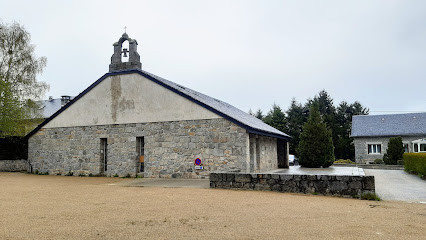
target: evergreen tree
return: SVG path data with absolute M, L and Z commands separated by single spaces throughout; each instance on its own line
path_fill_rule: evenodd
M 302 131 L 300 135 L 300 141 L 297 149 L 299 156 L 299 164 L 303 167 L 329 167 L 334 161 L 334 150 L 332 138 L 331 131 L 323 121 L 319 112 L 317 104 L 313 104 L 313 105 L 310 109 L 310 114 L 308 120 L 304 125 Z
M 302 127 L 305 122 L 305 117 L 304 110 L 303 106 L 299 103 L 293 98 L 290 106 L 286 113 L 287 113 L 287 126 L 288 132 L 285 133 L 289 134 L 292 138 L 289 143 L 289 151 L 292 155 L 293 154 L 297 155 L 296 149 L 299 143 L 300 139 L 300 134 L 302 130 Z
M 311 106 L 315 104 L 317 105 L 319 111 L 322 118 L 324 122 L 332 132 L 332 138 L 334 143 L 336 143 L 338 139 L 338 136 L 336 131 L 337 126 L 335 117 L 336 111 L 336 110 L 333 104 L 333 100 L 330 95 L 325 91 L 327 90 L 322 90 L 315 96 L 313 100 L 308 100 L 307 105 L 307 109 L 310 109 Z
M 350 159 L 354 160 L 354 155 L 355 151 L 353 143 L 353 139 L 350 138 L 351 121 L 352 117 L 351 112 L 351 107 L 346 101 L 342 101 L 336 109 L 336 116 L 335 120 L 336 120 L 335 134 L 337 138 L 336 142 L 334 142 L 335 146 L 335 157 L 338 159 Z
M 352 104 L 349 105 L 346 101 L 342 101 L 339 105 L 336 110 L 335 121 L 336 125 L 334 129 L 334 132 L 337 139 L 334 143 L 335 143 L 335 157 L 338 159 L 349 159 L 354 160 L 355 156 L 355 149 L 353 144 L 353 140 L 350 136 L 350 134 L 352 123 L 352 117 L 355 115 L 367 115 L 369 111 L 367 108 L 363 107 L 360 103 L 356 101 Z
M 268 113 L 263 119 L 264 122 L 269 125 L 285 133 L 287 132 L 287 124 L 285 114 L 278 105 L 274 103 L 271 110 Z
M 258 109 L 254 115 L 255 117 L 261 120 L 263 120 L 264 116 L 262 110 L 260 109 Z
M 354 115 L 368 115 L 369 113 L 369 109 L 364 107 L 357 101 L 356 101 L 352 104 L 351 105 L 351 113 L 352 117 Z
M 390 138 L 387 149 L 386 153 L 384 154 L 383 161 L 386 163 L 384 164 L 392 165 L 396 165 L 398 161 L 398 160 L 402 160 L 404 149 L 401 137 L 393 137 L 395 138 Z

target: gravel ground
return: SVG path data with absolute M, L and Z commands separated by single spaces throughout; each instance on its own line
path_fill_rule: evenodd
M 41 176 L 18 173 L 0 173 L 0 239 L 364 239 L 368 238 L 381 239 L 425 239 L 426 233 L 426 204 L 385 201 L 378 202 L 334 197 L 254 191 L 246 191 L 211 189 L 144 187 L 124 187 L 125 183 L 134 179 L 45 176 Z

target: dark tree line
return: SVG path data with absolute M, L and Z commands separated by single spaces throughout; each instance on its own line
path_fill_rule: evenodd
M 368 115 L 369 110 L 357 101 L 351 104 L 344 101 L 335 106 L 331 97 L 325 90 L 321 90 L 313 99 L 309 99 L 303 104 L 298 102 L 293 98 L 289 108 L 284 112 L 277 104 L 273 104 L 272 108 L 265 116 L 260 109 L 254 113 L 250 113 L 275 128 L 286 133 L 292 137 L 289 145 L 291 154 L 298 155 L 297 148 L 299 144 L 303 125 L 306 123 L 310 115 L 310 109 L 314 104 L 318 110 L 323 121 L 331 131 L 334 148 L 334 154 L 336 159 L 350 159 L 354 160 L 354 149 L 353 140 L 350 136 L 353 115 Z

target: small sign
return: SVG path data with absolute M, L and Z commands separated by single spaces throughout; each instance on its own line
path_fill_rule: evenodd
M 195 165 L 199 166 L 200 164 L 201 166 L 201 161 L 198 157 L 195 161 Z
M 203 166 L 196 165 L 195 168 L 197 170 L 202 170 L 203 168 Z

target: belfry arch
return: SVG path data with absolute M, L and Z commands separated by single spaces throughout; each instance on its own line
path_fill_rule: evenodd
M 111 63 L 109 66 L 109 72 L 114 72 L 126 70 L 136 69 L 141 70 L 142 65 L 140 61 L 140 56 L 137 51 L 137 46 L 138 44 L 136 40 L 129 38 L 128 34 L 124 32 L 122 36 L 117 42 L 113 44 L 114 52 L 111 58 Z M 129 45 L 129 49 L 123 47 L 123 43 L 128 40 Z M 128 56 L 128 62 L 122 62 L 122 56 Z

